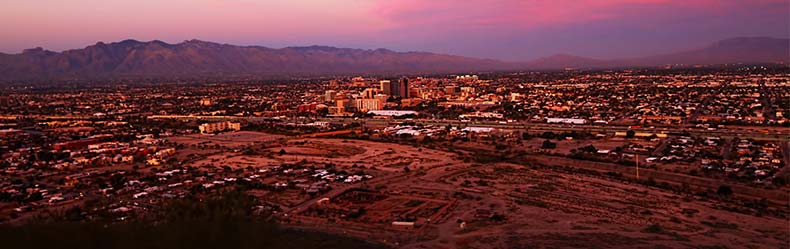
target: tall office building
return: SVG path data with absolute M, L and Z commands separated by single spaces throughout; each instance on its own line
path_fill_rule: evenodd
M 352 79 L 352 85 L 355 86 L 365 86 L 367 85 L 367 81 L 362 77 L 356 77 Z
M 375 96 L 376 92 L 377 89 L 373 88 L 368 88 L 364 90 L 363 90 L 362 94 L 362 98 L 373 98 Z
M 330 102 L 335 100 L 336 96 L 336 91 L 332 90 L 327 90 L 325 93 L 325 101 Z
M 396 95 L 402 98 L 409 98 L 409 83 L 407 78 L 402 78 L 404 79 L 399 80 L 397 90 L 398 90 Z
M 394 83 L 388 80 L 384 80 L 380 81 L 381 89 L 382 93 L 392 96 L 404 98 L 408 98 L 410 96 L 410 92 L 409 83 L 407 78 L 403 78 Z
M 460 92 L 460 88 L 459 87 L 454 85 L 449 85 L 451 86 L 445 86 L 445 94 L 450 95 L 455 95 L 459 93 Z
M 384 104 L 387 103 L 388 97 L 390 96 L 383 94 L 376 94 L 374 97 L 374 98 L 379 100 L 380 103 L 382 108 L 383 108 Z
M 390 96 L 393 95 L 392 90 L 392 85 L 391 81 L 387 80 L 381 80 L 380 83 L 380 89 L 383 94 L 390 95 Z
M 345 99 L 337 99 L 336 102 L 336 107 L 342 108 L 345 111 L 350 111 L 355 110 L 356 106 L 354 101 L 353 100 Z
M 400 97 L 400 88 L 401 86 L 400 81 L 391 84 L 391 95 L 395 97 Z

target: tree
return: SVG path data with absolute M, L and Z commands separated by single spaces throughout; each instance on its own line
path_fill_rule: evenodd
M 635 135 L 635 131 L 633 130 L 628 130 L 626 133 L 626 138 L 633 138 Z
M 111 185 L 113 189 L 119 189 L 123 188 L 125 183 L 126 183 L 126 180 L 124 176 L 120 174 L 115 174 L 110 177 L 110 185 Z
M 779 186 L 783 186 L 787 184 L 787 181 L 782 177 L 775 177 L 772 179 L 772 183 L 775 185 Z
M 642 230 L 642 232 L 647 233 L 661 233 L 665 230 L 658 224 L 654 223 Z
M 646 185 L 651 186 L 656 186 L 657 184 L 654 178 L 652 177 L 648 177 L 647 181 L 645 183 Z
M 557 144 L 553 142 L 549 141 L 551 140 L 545 139 L 543 143 L 541 148 L 546 149 L 553 149 L 557 147 Z
M 354 219 L 358 218 L 364 214 L 365 213 L 365 209 L 361 207 L 356 210 L 352 211 L 348 216 L 350 218 Z
M 733 194 L 733 191 L 731 187 L 727 185 L 722 185 L 718 187 L 717 194 L 724 196 L 728 196 Z
M 557 137 L 555 133 L 548 131 L 550 132 L 546 132 L 542 133 L 540 137 L 542 138 L 549 139 L 555 138 Z
M 580 148 L 578 149 L 581 151 L 591 153 L 595 153 L 599 150 L 591 144 Z
M 491 215 L 489 219 L 493 222 L 502 222 L 506 220 L 506 217 L 502 214 L 497 214 L 499 213 Z

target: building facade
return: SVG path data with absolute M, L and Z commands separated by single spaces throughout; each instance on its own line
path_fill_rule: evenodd
M 241 126 L 240 123 L 236 123 L 227 121 L 224 122 L 210 123 L 201 124 L 199 127 L 200 132 L 204 134 L 208 134 L 223 131 L 236 131 L 240 130 Z
M 362 112 L 365 112 L 373 110 L 381 110 L 383 107 L 383 103 L 378 99 L 370 98 L 372 99 L 356 99 L 355 101 L 356 105 L 356 109 Z
M 387 80 L 381 80 L 380 83 L 380 89 L 383 94 L 390 95 L 390 97 L 393 93 L 392 92 L 392 85 L 391 81 Z

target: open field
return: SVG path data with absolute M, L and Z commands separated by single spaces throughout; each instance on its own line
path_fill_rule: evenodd
M 434 241 L 415 244 L 410 248 L 436 248 L 434 243 L 451 248 L 467 246 L 475 248 L 568 247 L 579 246 L 605 248 L 653 248 L 660 245 L 671 247 L 690 247 L 700 245 L 721 245 L 722 237 L 743 247 L 764 248 L 781 247 L 786 241 L 786 220 L 782 218 L 751 216 L 723 210 L 721 203 L 690 196 L 680 195 L 662 190 L 613 181 L 603 178 L 554 171 L 545 168 L 506 164 L 483 166 L 443 180 L 460 190 L 466 198 L 459 198 L 458 207 L 450 214 L 451 218 L 448 222 L 436 225 L 440 235 Z M 455 224 L 456 219 L 467 221 L 467 228 L 462 230 Z
M 601 150 L 651 148 L 639 153 L 650 155 L 668 144 L 667 140 L 632 140 L 621 138 L 555 140 L 557 148 L 548 153 L 537 148 L 546 139 L 534 138 L 512 145 L 504 150 L 494 145 L 507 142 L 488 138 L 453 141 L 445 140 L 427 143 L 400 141 L 396 143 L 342 138 L 287 137 L 257 132 L 232 132 L 218 135 L 188 135 L 168 138 L 168 142 L 183 145 L 174 156 L 179 166 L 200 170 L 201 174 L 184 174 L 185 179 L 201 182 L 204 189 L 216 189 L 244 179 L 248 192 L 272 210 L 275 219 L 285 227 L 314 230 L 357 237 L 401 248 L 716 248 L 781 248 L 787 246 L 788 189 L 766 188 L 730 180 L 685 174 L 667 169 L 672 163 L 644 166 L 640 171 L 640 179 L 635 179 L 635 167 L 610 162 L 576 159 L 566 155 L 590 144 Z M 729 196 L 716 195 L 716 187 L 729 185 L 733 193 Z M 167 166 L 139 168 L 139 172 L 158 173 L 167 170 Z M 68 201 L 50 207 L 69 206 Z M 666 186 L 683 186 L 683 191 Z M 200 180 L 208 175 L 215 180 Z M 645 184 L 650 178 L 655 184 Z
M 275 169 L 280 165 L 294 164 L 313 165 L 334 165 L 338 171 L 364 170 L 374 179 L 353 184 L 331 183 L 331 190 L 312 196 L 296 190 L 274 191 L 254 190 L 253 195 L 268 202 L 281 204 L 283 213 L 277 217 L 287 226 L 308 228 L 349 235 L 408 248 L 560 248 L 571 247 L 616 248 L 697 247 L 702 246 L 736 248 L 777 248 L 787 245 L 787 207 L 777 208 L 784 217 L 742 211 L 738 204 L 713 198 L 706 198 L 633 183 L 602 173 L 621 170 L 628 175 L 628 168 L 561 157 L 538 156 L 520 163 L 480 163 L 465 161 L 459 153 L 474 149 L 473 143 L 455 152 L 401 144 L 345 139 L 307 138 L 289 138 L 263 145 L 255 144 L 244 148 L 254 148 L 257 153 L 223 152 L 192 162 L 189 166 L 227 166 L 235 168 Z M 643 169 L 642 176 L 677 184 L 669 180 L 671 172 Z M 595 144 L 603 149 L 611 149 L 627 142 L 614 139 Z M 733 188 L 736 198 L 757 190 L 735 184 Z M 303 176 L 269 176 L 264 182 L 283 182 Z M 567 140 L 560 146 L 570 148 L 587 145 L 582 141 Z M 718 184 L 707 179 L 691 186 Z M 596 174 L 572 169 L 598 170 Z M 773 202 L 781 201 L 777 198 L 766 198 Z M 396 225 L 392 222 L 407 222 Z

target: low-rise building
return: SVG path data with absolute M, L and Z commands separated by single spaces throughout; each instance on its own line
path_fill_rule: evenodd
M 209 123 L 201 124 L 199 127 L 200 132 L 204 134 L 213 133 L 223 131 L 229 131 L 227 130 L 237 131 L 241 129 L 241 127 L 240 123 L 237 123 L 226 121 L 227 122 Z

